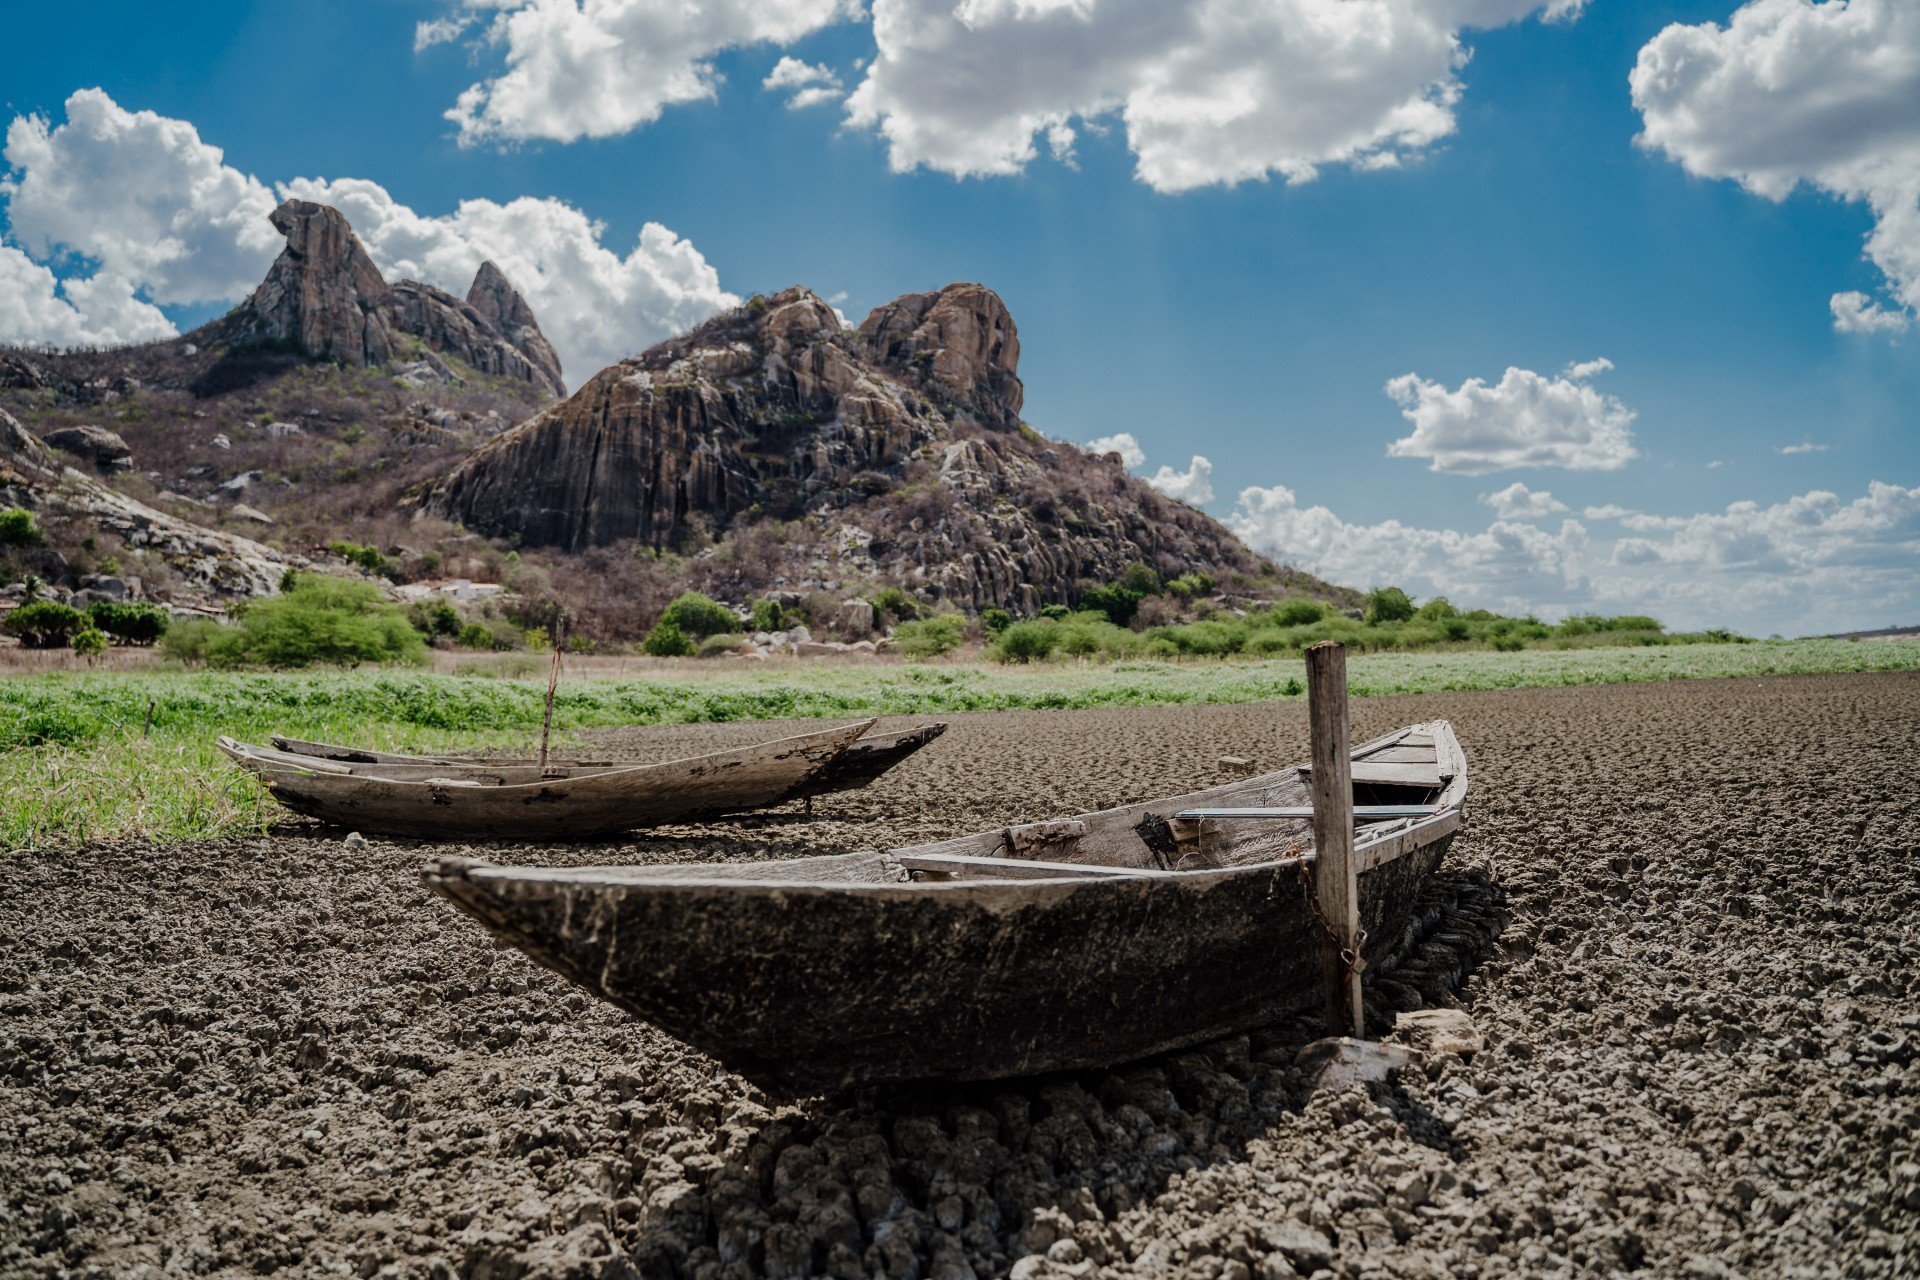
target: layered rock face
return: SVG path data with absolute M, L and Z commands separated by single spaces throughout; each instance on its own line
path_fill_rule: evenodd
M 572 550 L 629 540 L 695 553 L 721 535 L 800 517 L 849 574 L 907 583 L 970 609 L 999 605 L 1030 611 L 1047 602 L 1076 600 L 1084 586 L 1111 580 L 1135 560 L 1174 574 L 1191 569 L 1254 571 L 1261 563 L 1215 520 L 1160 494 L 1112 462 L 1045 439 L 1019 422 L 1018 331 L 998 295 L 978 284 L 959 284 L 887 303 L 852 330 L 815 294 L 798 287 L 750 303 L 603 371 L 573 396 L 480 448 L 424 497 L 423 510 L 479 531 Z
M 565 392 L 558 359 L 525 302 L 490 261 L 483 265 L 465 302 L 430 285 L 406 280 L 389 286 L 338 210 L 306 200 L 287 200 L 271 214 L 273 225 L 287 237 L 287 246 L 237 317 L 245 333 L 288 343 L 308 356 L 361 366 L 383 365 L 407 357 L 414 338 L 430 349 L 459 359 L 478 372 L 528 383 L 557 396 Z

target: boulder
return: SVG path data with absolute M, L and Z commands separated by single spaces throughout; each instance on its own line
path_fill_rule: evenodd
M 836 626 L 843 634 L 858 637 L 870 635 L 875 629 L 875 612 L 871 603 L 863 599 L 851 599 L 842 603 L 837 613 Z
M 1441 1008 L 1402 1012 L 1396 1017 L 1394 1037 L 1425 1054 L 1453 1054 L 1469 1059 L 1484 1047 L 1484 1038 L 1464 1010 Z
M 1421 1064 L 1421 1055 L 1404 1046 L 1341 1036 L 1315 1041 L 1301 1050 L 1297 1063 L 1308 1075 L 1311 1092 L 1337 1091 L 1357 1085 L 1366 1085 L 1387 1080 L 1393 1073 Z
M 49 432 L 45 438 L 47 443 L 62 451 L 87 460 L 102 470 L 131 470 L 133 466 L 132 451 L 123 438 L 113 431 L 94 425 L 78 425 Z

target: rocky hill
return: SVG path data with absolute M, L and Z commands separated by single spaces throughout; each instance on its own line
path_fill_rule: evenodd
M 1168 579 L 1196 570 L 1271 594 L 1283 572 L 1251 553 L 1221 524 L 1129 475 L 1116 455 L 1095 455 L 1044 437 L 1022 422 L 1018 330 L 999 296 L 978 284 L 954 284 L 934 292 L 904 295 L 848 329 L 829 305 L 802 287 L 759 299 L 599 373 L 574 395 L 483 446 L 424 496 L 422 510 L 479 532 L 570 551 L 633 542 L 656 553 L 678 552 L 705 562 L 702 579 L 735 598 L 766 589 L 833 590 L 849 584 L 891 583 L 972 611 L 995 605 L 1026 614 L 1114 580 L 1132 563 L 1146 563 Z M 1303 575 L 1287 575 L 1296 589 L 1328 589 Z

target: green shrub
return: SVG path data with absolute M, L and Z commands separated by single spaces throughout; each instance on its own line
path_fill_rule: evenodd
M 924 659 L 936 657 L 956 649 L 964 640 L 964 623 L 960 617 L 949 613 L 924 619 L 900 623 L 895 629 L 894 638 L 897 650 L 910 659 Z
M 1437 597 L 1422 604 L 1416 611 L 1413 617 L 1423 620 L 1435 621 L 1455 618 L 1459 616 L 1459 612 L 1445 597 Z
M 1515 652 L 1525 648 L 1525 643 L 1521 638 L 1510 633 L 1501 633 L 1492 637 L 1490 643 L 1494 650 L 1502 652 Z
M 206 663 L 213 644 L 229 629 L 209 619 L 195 618 L 172 623 L 159 641 L 159 648 L 163 655 L 178 662 L 194 665 Z
M 1179 576 L 1167 583 L 1165 588 L 1167 592 L 1184 601 L 1211 595 L 1215 588 L 1216 583 L 1212 576 L 1204 572 L 1194 571 Z
M 333 540 L 328 545 L 328 552 L 358 566 L 370 574 L 385 575 L 391 566 L 389 560 L 376 546 L 358 544 L 343 540 Z
M 97 628 L 87 627 L 74 634 L 70 643 L 72 650 L 90 661 L 100 653 L 107 649 L 109 642 L 107 634 Z
M 738 634 L 722 633 L 708 636 L 701 640 L 696 649 L 696 656 L 703 658 L 717 657 L 737 652 L 747 646 L 746 638 Z
M 1042 607 L 1039 612 L 1040 619 L 1063 620 L 1070 616 L 1072 611 L 1069 607 L 1063 604 L 1049 604 Z
M 1124 570 L 1118 584 L 1130 591 L 1136 592 L 1142 598 L 1160 593 L 1162 586 L 1159 574 L 1145 563 L 1135 562 L 1127 566 Z
M 1320 601 L 1302 597 L 1294 597 L 1278 602 L 1269 614 L 1277 626 L 1293 626 L 1308 625 L 1322 621 L 1329 614 L 1328 606 Z
M 455 642 L 458 647 L 469 649 L 490 650 L 496 647 L 496 635 L 490 627 L 476 621 L 462 626 L 455 637 Z
M 694 642 L 679 626 L 663 617 L 649 632 L 642 642 L 641 647 L 643 653 L 653 656 L 691 656 L 695 650 Z
M 49 649 L 67 647 L 75 635 L 91 626 L 89 616 L 69 606 L 48 601 L 35 601 L 16 608 L 5 618 L 4 628 L 19 637 L 23 646 L 32 649 Z
M 1146 594 L 1124 583 L 1093 587 L 1082 594 L 1082 603 L 1085 608 L 1101 612 L 1115 625 L 1125 627 L 1137 613 L 1140 602 Z
M 418 601 L 408 609 L 410 623 L 425 636 L 455 637 L 460 633 L 462 626 L 461 618 L 451 603 L 444 599 L 437 599 Z
M 1411 599 L 1405 591 L 1397 587 L 1380 587 L 1368 592 L 1365 603 L 1365 621 L 1370 625 L 1406 621 L 1414 616 L 1415 608 Z
M 38 525 L 32 512 L 26 509 L 17 507 L 0 510 L 0 546 L 27 547 L 42 545 L 45 540 L 44 534 Z
M 235 624 L 189 638 L 207 664 L 218 667 L 258 666 L 292 668 L 321 664 L 349 667 L 365 662 L 422 663 L 426 657 L 425 643 L 400 609 L 387 601 L 373 584 L 316 574 L 302 574 L 289 593 L 249 602 Z
M 874 595 L 869 601 L 878 613 L 899 622 L 913 621 L 925 615 L 926 610 L 899 587 L 887 587 Z
M 1012 618 L 1008 610 L 998 607 L 988 607 L 980 612 L 980 620 L 985 629 L 992 634 L 997 634 L 1003 631 L 1011 624 Z
M 92 625 L 118 643 L 144 646 L 152 644 L 166 632 L 170 619 L 165 610 L 151 603 L 96 601 L 89 605 L 88 612 Z
M 660 616 L 659 624 L 666 625 L 682 633 L 684 637 L 698 638 L 736 632 L 741 623 L 732 610 L 702 593 L 690 591 L 682 594 L 670 603 Z
M 771 599 L 762 599 L 753 603 L 750 614 L 750 627 L 757 632 L 773 632 L 785 629 L 785 617 L 783 608 L 778 601 Z
M 1000 661 L 1023 663 L 1048 657 L 1059 642 L 1062 628 L 1051 619 L 1015 622 L 1000 634 L 994 648 L 994 654 Z

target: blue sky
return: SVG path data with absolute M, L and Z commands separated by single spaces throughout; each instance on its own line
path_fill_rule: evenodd
M 1384 582 L 1498 608 L 1648 610 L 1678 623 L 1797 633 L 1920 621 L 1920 336 L 1910 317 L 1920 284 L 1920 20 L 1897 0 L 1658 3 L 1468 0 L 1287 0 L 1249 26 L 1246 6 L 1198 0 L 1177 25 L 1140 0 L 973 0 L 974 25 L 949 22 L 952 0 L 874 0 L 872 13 L 829 0 L 753 6 L 718 0 L 692 32 L 652 0 L 593 0 L 539 29 L 535 1 L 34 6 L 7 0 L 0 97 L 14 128 L 0 278 L 50 295 L 0 308 L 0 335 L 29 342 L 147 336 L 219 313 L 271 259 L 275 237 L 246 229 L 297 179 L 346 207 L 384 268 L 458 287 L 483 253 L 520 277 L 577 381 L 732 298 L 802 282 L 858 318 L 893 295 L 968 278 L 998 289 L 1020 325 L 1029 422 L 1073 442 L 1130 436 L 1147 474 L 1224 518 L 1262 549 L 1358 586 Z M 1329 14 L 1378 40 L 1364 57 L 1300 34 Z M 1242 86 L 1244 122 L 1191 123 L 1221 85 Z M 1315 89 L 1312 70 L 1348 56 L 1356 88 Z M 543 63 L 581 32 L 606 38 L 606 54 Z M 147 245 L 184 227 L 182 257 L 157 264 Z M 1785 79 L 1758 70 L 1783 47 L 1808 64 Z M 762 86 L 786 58 L 820 70 Z M 1049 121 L 1072 131 L 1068 160 L 1052 154 Z M 792 86 L 821 88 L 819 104 L 790 110 Z M 478 85 L 485 92 L 461 123 L 446 114 Z M 1856 109 L 1821 114 L 1836 92 Z

